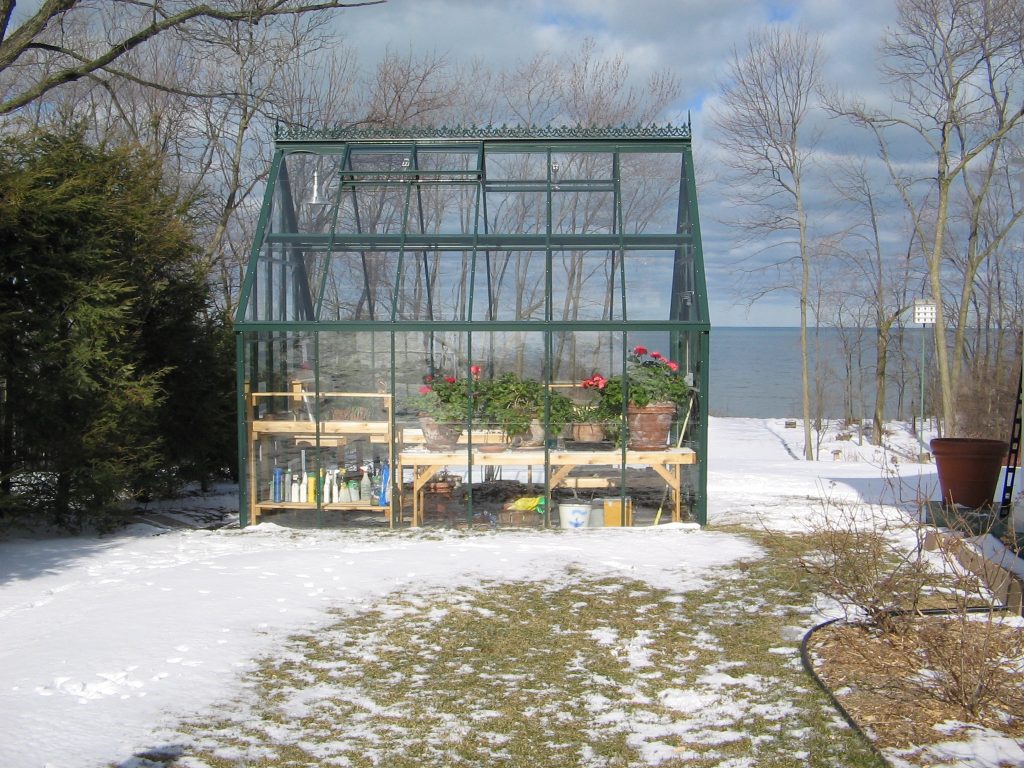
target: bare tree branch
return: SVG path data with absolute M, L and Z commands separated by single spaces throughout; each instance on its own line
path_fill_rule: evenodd
M 0 102 L 0 115 L 9 114 L 31 103 L 54 89 L 108 67 L 127 53 L 162 34 L 197 20 L 256 24 L 267 18 L 381 4 L 384 0 L 300 2 L 296 0 L 245 0 L 233 3 L 194 3 L 160 0 L 149 3 L 127 3 L 105 2 L 99 6 L 109 14 L 134 5 L 141 10 L 130 19 L 133 23 L 118 40 L 108 41 L 95 53 L 70 51 L 46 39 L 47 32 L 52 32 L 79 7 L 83 13 L 95 13 L 95 5 L 84 0 L 45 0 L 36 12 L 9 35 L 0 38 L 0 76 L 19 63 L 25 54 L 32 51 L 54 54 L 52 72 L 42 67 L 37 77 L 17 78 L 12 90 Z M 0 6 L 5 34 L 14 6 L 14 0 L 6 0 Z

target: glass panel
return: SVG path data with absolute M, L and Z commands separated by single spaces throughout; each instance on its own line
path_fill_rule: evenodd
M 391 463 L 391 402 L 386 371 L 390 370 L 390 335 L 377 333 L 287 334 L 251 334 L 246 345 L 251 375 L 248 390 L 248 486 L 251 511 L 259 518 L 296 526 L 322 525 L 351 512 L 373 512 L 379 524 L 387 522 L 388 492 L 381 501 L 384 471 Z
M 476 207 L 477 187 L 473 185 L 456 185 L 425 182 L 414 186 L 408 225 L 409 232 L 427 234 L 473 234 L 476 223 Z
M 397 318 L 404 320 L 463 320 L 468 316 L 469 291 L 472 256 L 470 252 L 447 252 L 409 251 L 404 254 L 397 312 Z
M 295 153 L 284 157 L 276 191 L 279 199 L 278 208 L 286 212 L 276 231 L 281 232 L 323 233 L 330 232 L 338 201 L 338 182 L 340 170 L 340 157 L 335 155 L 315 155 L 307 153 Z
M 407 184 L 381 184 L 376 181 L 370 182 L 346 182 L 342 186 L 340 207 L 336 228 L 337 232 L 360 234 L 396 234 L 402 231 L 411 201 Z
M 314 313 L 313 292 L 315 288 L 310 278 L 315 275 L 316 258 L 292 246 L 277 244 L 267 244 L 261 249 L 259 259 L 256 265 L 254 281 L 246 310 L 246 319 L 256 321 L 296 321 L 312 319 Z M 313 266 L 313 274 L 308 270 L 308 266 Z
M 611 251 L 566 251 L 554 253 L 552 257 L 552 319 L 558 321 L 622 319 L 622 296 L 617 252 Z
M 545 316 L 545 256 L 543 252 L 531 251 L 498 251 L 478 253 L 475 277 L 473 320 L 543 320 Z
M 547 152 L 499 151 L 492 148 L 486 155 L 485 161 L 486 177 L 489 181 L 511 181 L 524 182 L 530 180 L 546 183 L 547 175 Z
M 342 251 L 332 253 L 327 261 L 320 318 L 325 321 L 391 319 L 392 299 L 399 260 L 398 254 L 390 252 L 367 251 L 359 252 Z
M 553 381 L 566 386 L 580 386 L 584 380 L 596 374 L 607 377 L 621 368 L 622 333 L 618 331 L 595 332 L 569 331 L 555 331 L 552 336 L 552 357 Z
M 388 148 L 352 148 L 346 170 L 354 173 L 357 179 L 368 178 L 372 176 L 379 176 L 389 179 L 398 179 L 411 168 L 412 147 L 390 147 Z
M 608 191 L 596 192 L 573 191 L 556 188 L 552 194 L 552 232 L 559 234 L 607 234 L 616 232 L 614 205 L 614 195 Z
M 628 251 L 625 256 L 626 290 L 627 311 L 625 316 L 630 320 L 665 320 L 674 319 L 671 309 L 674 284 L 674 253 L 665 251 Z
M 682 156 L 674 153 L 623 153 L 620 158 L 623 217 L 623 228 L 626 233 L 674 234 L 677 230 L 680 176 L 682 165 Z
M 492 234 L 504 234 L 511 233 L 527 235 L 545 234 L 547 230 L 547 198 L 544 190 L 520 191 L 497 191 L 487 190 L 487 231 Z
M 555 183 L 571 183 L 585 181 L 593 183 L 602 182 L 609 186 L 613 179 L 613 162 L 614 156 L 611 152 L 589 151 L 563 152 L 551 151 L 551 164 L 552 176 Z

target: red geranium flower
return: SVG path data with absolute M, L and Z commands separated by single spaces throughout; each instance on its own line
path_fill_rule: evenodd
M 432 392 L 432 388 L 424 383 L 419 389 L 419 393 L 422 394 L 427 394 L 431 392 Z
M 637 356 L 641 356 L 648 353 L 647 347 L 642 346 L 636 346 L 633 351 L 633 354 Z
M 650 357 L 655 360 L 659 360 L 663 357 L 660 352 L 655 351 L 650 353 Z
M 450 384 L 452 384 L 456 382 L 456 377 L 446 376 L 445 381 Z
M 481 367 L 478 365 L 472 365 L 470 368 L 470 373 L 474 378 L 478 377 L 481 373 Z
M 669 369 L 674 372 L 679 370 L 679 364 L 673 361 L 669 360 L 666 363 Z

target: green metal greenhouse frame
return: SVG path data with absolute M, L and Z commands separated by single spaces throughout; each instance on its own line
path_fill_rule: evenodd
M 630 349 L 640 345 L 668 351 L 691 386 L 692 400 L 674 419 L 671 441 L 697 455 L 675 488 L 690 520 L 706 524 L 709 321 L 689 126 L 587 127 L 502 127 L 479 128 L 280 130 L 235 318 L 241 523 L 245 526 L 271 513 L 287 525 L 289 512 L 305 511 L 302 525 L 337 525 L 346 510 L 381 507 L 392 524 L 404 524 L 410 474 L 397 463 L 416 415 L 404 404 L 428 376 L 484 370 L 489 377 L 510 370 L 542 381 L 551 392 L 598 372 L 623 374 Z M 466 483 L 465 520 L 477 520 L 479 488 L 494 471 L 475 473 L 474 429 L 485 429 L 467 413 L 468 441 L 454 470 Z M 388 464 L 383 487 L 357 505 L 344 478 Z M 552 458 L 564 442 L 547 427 L 548 408 L 544 409 L 543 496 L 551 500 Z M 634 472 L 622 442 L 616 484 L 623 499 L 629 494 Z M 292 497 L 299 472 L 312 481 L 300 505 Z M 335 473 L 335 496 L 323 491 L 324 473 Z

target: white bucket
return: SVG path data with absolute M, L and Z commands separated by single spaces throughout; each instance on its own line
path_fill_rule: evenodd
M 587 527 L 591 510 L 590 504 L 559 504 L 559 516 L 561 528 L 576 530 Z
M 599 528 L 604 527 L 604 508 L 603 501 L 599 504 L 592 504 L 590 508 L 588 523 L 588 527 L 593 528 Z

